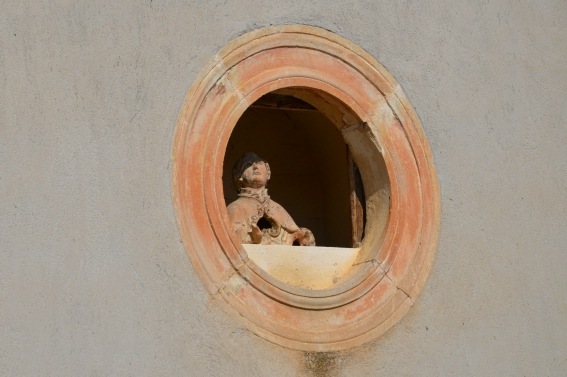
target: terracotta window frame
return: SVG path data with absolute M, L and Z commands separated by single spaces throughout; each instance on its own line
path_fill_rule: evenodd
M 400 320 L 412 305 L 423 287 L 430 270 L 437 244 L 440 212 L 438 184 L 429 146 L 417 115 L 397 82 L 374 58 L 353 43 L 329 31 L 302 25 L 287 25 L 264 28 L 250 32 L 231 42 L 216 55 L 202 71 L 187 94 L 178 119 L 173 144 L 172 194 L 180 232 L 192 264 L 211 295 L 217 296 L 249 329 L 267 340 L 286 347 L 309 351 L 334 351 L 349 348 L 376 338 Z M 332 288 L 319 290 L 303 289 L 286 284 L 270 276 L 251 261 L 230 226 L 222 186 L 222 166 L 227 143 L 238 120 L 245 110 L 260 97 L 271 92 L 295 96 L 311 104 L 328 117 L 341 131 L 362 176 L 366 206 L 365 234 L 357 260 L 350 274 Z

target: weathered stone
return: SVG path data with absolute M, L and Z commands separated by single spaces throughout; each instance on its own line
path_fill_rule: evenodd
M 235 165 L 233 169 L 233 178 L 236 188 L 239 193 L 239 198 L 226 207 L 235 233 L 243 244 L 288 245 L 298 244 L 304 246 L 315 246 L 315 239 L 311 231 L 306 228 L 299 228 L 285 209 L 269 197 L 266 186 L 270 178 L 271 173 L 269 164 L 251 152 L 244 155 Z M 271 229 L 259 229 L 258 222 L 263 219 L 271 224 Z
M 349 272 L 359 252 L 359 248 L 341 248 L 325 247 L 273 245 L 271 246 L 246 244 L 244 247 L 250 259 L 270 275 L 283 282 L 300 288 L 316 290 L 330 288 Z

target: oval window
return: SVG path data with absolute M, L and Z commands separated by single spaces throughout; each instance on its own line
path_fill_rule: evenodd
M 179 117 L 174 138 L 173 199 L 184 244 L 194 266 L 210 293 L 221 297 L 250 330 L 271 341 L 287 347 L 309 351 L 331 351 L 349 348 L 380 336 L 406 313 L 424 285 L 435 252 L 439 222 L 439 193 L 430 151 L 418 118 L 398 84 L 371 56 L 350 42 L 330 32 L 306 26 L 288 25 L 257 30 L 242 36 L 220 51 L 195 81 L 186 98 Z M 245 170 L 254 166 L 261 179 L 249 178 Z

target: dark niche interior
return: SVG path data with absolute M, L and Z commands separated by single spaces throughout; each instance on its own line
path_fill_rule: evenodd
M 315 237 L 317 246 L 348 247 L 358 247 L 363 237 L 364 223 L 364 195 L 360 175 L 339 130 L 326 116 L 308 103 L 292 96 L 270 93 L 258 100 L 247 109 L 237 123 L 228 142 L 223 167 L 223 186 L 225 201 L 227 205 L 237 199 L 238 195 L 232 181 L 232 168 L 237 160 L 246 152 L 253 152 L 267 161 L 271 169 L 271 178 L 267 186 L 270 197 L 284 207 L 300 227 L 306 227 L 312 231 Z M 262 218 L 258 225 L 262 228 L 269 227 Z

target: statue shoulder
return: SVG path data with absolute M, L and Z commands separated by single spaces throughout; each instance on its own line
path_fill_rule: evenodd
M 250 210 L 255 210 L 256 205 L 254 200 L 252 200 L 248 198 L 242 197 L 240 197 L 234 201 L 227 206 L 227 209 L 229 213 L 246 211 L 246 212 Z

